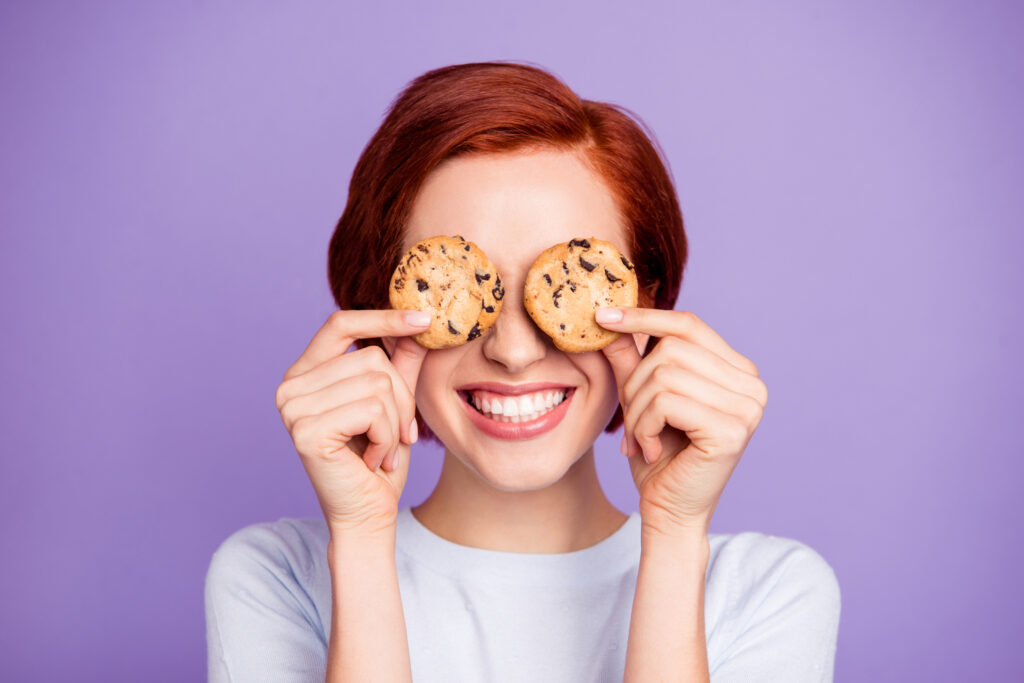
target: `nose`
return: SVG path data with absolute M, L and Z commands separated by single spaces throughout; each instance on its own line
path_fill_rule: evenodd
M 502 365 L 509 374 L 518 374 L 526 370 L 533 364 L 543 359 L 548 353 L 550 341 L 542 331 L 535 325 L 522 304 L 520 296 L 511 296 L 507 294 L 499 315 L 489 332 L 483 339 L 482 350 L 485 357 L 489 360 Z

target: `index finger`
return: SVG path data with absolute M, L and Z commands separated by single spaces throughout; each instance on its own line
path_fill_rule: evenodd
M 331 358 L 345 353 L 356 339 L 381 337 L 385 336 L 404 337 L 424 331 L 431 324 L 431 313 L 419 311 L 391 310 L 338 310 L 331 314 L 327 320 L 317 332 L 299 358 L 285 374 L 284 379 L 301 374 Z
M 674 336 L 691 341 L 706 348 L 740 370 L 758 376 L 758 371 L 754 363 L 728 345 L 723 338 L 695 314 L 689 311 L 683 311 L 627 307 L 600 309 L 603 313 L 597 317 L 599 324 L 608 329 L 619 332 L 636 332 L 658 337 Z M 621 320 L 613 322 L 614 310 L 622 313 Z

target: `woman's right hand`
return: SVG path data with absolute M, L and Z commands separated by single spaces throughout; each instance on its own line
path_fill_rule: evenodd
M 394 310 L 345 310 L 333 312 L 295 363 L 288 369 L 276 392 L 276 405 L 312 483 L 330 531 L 375 531 L 395 524 L 399 499 L 408 475 L 410 445 L 417 439 L 414 398 L 417 378 L 426 350 L 408 336 L 424 331 L 430 324 L 430 313 Z M 391 337 L 398 338 L 390 360 L 380 347 L 372 346 L 345 353 L 357 338 Z

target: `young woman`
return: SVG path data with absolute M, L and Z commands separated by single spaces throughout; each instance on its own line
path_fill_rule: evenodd
M 833 571 L 819 555 L 800 542 L 753 533 L 710 535 L 707 528 L 719 497 L 762 416 L 768 394 L 755 366 L 692 312 L 673 310 L 686 258 L 686 241 L 674 187 L 657 151 L 635 120 L 619 107 L 581 99 L 551 74 L 519 63 L 477 63 L 436 69 L 413 81 L 395 102 L 355 167 L 347 204 L 330 244 L 329 279 L 338 307 L 283 377 L 275 399 L 323 510 L 324 519 L 255 524 L 234 533 L 215 553 L 207 576 L 206 605 L 210 680 L 215 681 L 805 681 L 831 681 L 839 614 L 839 591 Z M 634 262 L 641 292 L 639 307 L 598 311 L 600 324 L 623 335 L 601 351 L 572 354 L 558 351 L 522 307 L 525 272 L 544 248 L 581 236 L 614 242 Z M 400 255 L 422 238 L 460 234 L 483 249 L 500 272 L 507 291 L 499 317 L 487 334 L 456 348 L 428 351 L 411 340 L 431 319 L 424 312 L 388 310 L 387 283 Z M 640 495 L 639 511 L 628 516 L 609 503 L 598 482 L 593 444 L 598 435 L 622 427 L 622 452 Z M 398 508 L 418 436 L 438 439 L 446 451 L 439 483 L 417 508 Z M 529 418 L 494 428 L 504 418 L 477 410 L 472 394 L 531 404 Z

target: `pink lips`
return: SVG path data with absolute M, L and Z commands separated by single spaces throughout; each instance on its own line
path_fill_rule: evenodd
M 459 387 L 460 399 L 469 418 L 479 430 L 493 437 L 505 440 L 523 440 L 533 438 L 554 429 L 566 415 L 570 403 L 575 393 L 572 387 L 558 383 L 544 382 L 516 385 L 509 385 L 491 382 L 480 382 Z M 568 389 L 566 398 L 552 410 L 530 421 L 515 423 L 498 422 L 487 417 L 463 399 L 461 392 L 479 390 L 508 395 L 518 395 L 546 390 L 548 389 Z

